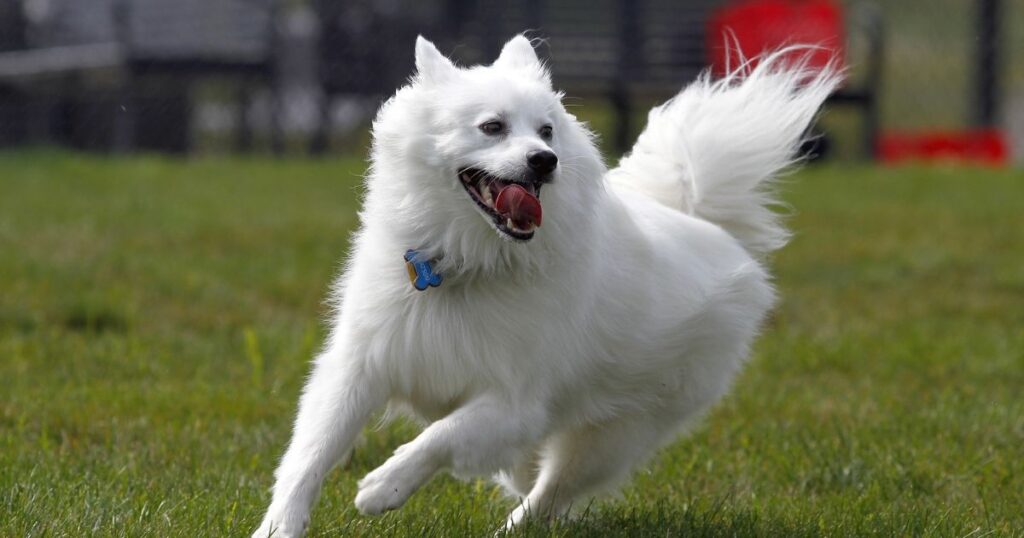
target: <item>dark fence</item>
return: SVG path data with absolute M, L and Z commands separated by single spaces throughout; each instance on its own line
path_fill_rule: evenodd
M 179 152 L 189 149 L 192 84 L 202 77 L 235 77 L 249 86 L 269 83 L 272 77 L 274 0 L 48 0 L 44 2 L 0 0 L 0 19 L 4 37 L 0 41 L 0 141 L 7 143 L 32 142 L 54 142 L 87 149 L 127 151 L 145 149 Z
M 708 16 L 729 0 L 525 0 L 517 2 L 490 0 L 344 0 L 50 0 L 43 2 L 0 0 L 0 144 L 57 143 L 104 151 L 158 150 L 176 152 L 207 148 L 210 133 L 226 133 L 229 148 L 301 148 L 319 151 L 346 146 L 345 139 L 359 139 L 374 108 L 410 76 L 415 35 L 424 33 L 461 64 L 491 62 L 506 39 L 524 30 L 546 40 L 538 50 L 552 64 L 556 85 L 598 109 L 610 111 L 611 121 L 594 121 L 614 147 L 625 147 L 638 129 L 645 105 L 669 97 L 707 65 Z M 960 128 L 981 123 L 1024 127 L 1024 79 L 1017 51 L 1024 50 L 1024 0 L 912 0 L 842 1 L 852 82 L 836 102 L 853 102 L 865 127 L 847 145 L 871 149 L 878 129 Z M 875 50 L 884 34 L 884 54 Z
M 705 66 L 704 29 L 709 11 L 721 2 L 714 0 L 669 1 L 579 0 L 506 2 L 458 0 L 440 3 L 351 1 L 342 3 L 325 0 L 315 4 L 321 25 L 322 86 L 328 95 L 391 93 L 412 73 L 412 44 L 417 34 L 423 33 L 463 65 L 492 62 L 507 38 L 530 29 L 529 35 L 549 39 L 553 46 L 540 46 L 539 54 L 554 65 L 555 84 L 574 96 L 607 98 L 617 114 L 615 141 L 624 148 L 631 131 L 631 104 L 636 98 L 671 95 Z

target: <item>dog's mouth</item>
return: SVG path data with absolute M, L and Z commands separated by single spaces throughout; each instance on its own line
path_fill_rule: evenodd
M 459 171 L 459 181 L 480 209 L 493 220 L 494 225 L 498 231 L 515 240 L 526 241 L 533 237 L 535 229 L 541 225 L 542 211 L 539 195 L 542 184 L 538 182 L 524 182 L 496 177 L 483 170 L 470 168 Z

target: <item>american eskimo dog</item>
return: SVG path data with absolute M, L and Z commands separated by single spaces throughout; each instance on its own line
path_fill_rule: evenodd
M 819 107 L 841 78 L 833 69 L 813 70 L 787 50 L 760 58 L 716 81 L 706 74 L 649 114 L 648 124 L 631 152 L 612 170 L 606 169 L 590 131 L 566 110 L 528 39 L 519 35 L 508 42 L 493 65 L 459 68 L 422 37 L 415 43 L 416 76 L 381 107 L 373 126 L 373 144 L 359 231 L 335 291 L 338 306 L 331 333 L 302 393 L 292 439 L 277 471 L 272 501 L 256 536 L 295 536 L 303 533 L 325 475 L 352 450 L 354 440 L 374 412 L 406 413 L 424 422 L 424 430 L 361 480 L 354 505 L 365 515 L 398 508 L 437 472 L 494 477 L 516 500 L 505 525 L 511 528 L 527 517 L 554 517 L 619 484 L 664 444 L 671 441 L 725 393 L 744 360 L 775 295 L 763 260 L 787 241 L 768 186 L 779 171 L 790 164 Z

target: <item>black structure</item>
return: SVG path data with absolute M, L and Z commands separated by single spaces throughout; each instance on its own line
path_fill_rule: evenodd
M 385 96 L 401 85 L 413 70 L 413 44 L 417 34 L 424 34 L 463 65 L 493 61 L 506 39 L 528 28 L 536 37 L 551 38 L 553 49 L 541 46 L 537 53 L 554 63 L 555 84 L 573 97 L 598 96 L 611 100 L 616 112 L 614 143 L 619 147 L 627 147 L 632 136 L 632 105 L 637 98 L 662 98 L 672 95 L 704 67 L 704 26 L 708 11 L 721 0 L 692 0 L 685 2 L 666 0 L 527 0 L 519 3 L 494 0 L 450 0 L 433 3 L 405 0 L 383 3 L 367 0 L 333 1 L 319 0 L 315 5 L 321 22 L 322 84 L 327 96 L 373 93 Z M 353 21 L 369 21 L 354 29 Z
M 375 93 L 385 97 L 401 85 L 413 70 L 412 48 L 416 35 L 421 32 L 463 64 L 491 62 L 505 40 L 527 28 L 537 37 L 550 38 L 553 48 L 542 47 L 537 51 L 555 64 L 555 83 L 572 97 L 597 96 L 608 99 L 615 112 L 613 143 L 620 151 L 628 148 L 634 138 L 634 104 L 639 100 L 662 100 L 674 94 L 706 67 L 705 28 L 710 11 L 724 0 L 526 0 L 518 3 L 495 0 L 453 0 L 431 3 L 403 0 L 382 3 L 369 0 L 318 0 L 315 6 L 323 25 L 321 30 L 322 84 L 327 96 Z M 883 45 L 881 20 L 878 11 L 865 6 L 854 14 L 855 30 L 865 32 L 869 47 L 865 80 L 838 93 L 832 101 L 860 106 L 864 117 L 864 151 L 868 157 L 874 153 L 879 125 L 878 98 L 881 81 Z M 323 149 L 323 135 L 316 147 Z
M 53 0 L 31 4 L 43 8 L 28 13 L 22 0 L 0 0 L 0 97 L 0 143 L 30 142 L 58 143 L 86 149 L 124 151 L 139 149 L 180 152 L 189 150 L 191 89 L 196 81 L 204 77 L 231 78 L 242 88 L 242 100 L 255 87 L 270 84 L 274 74 L 274 0 Z M 238 140 L 245 145 L 247 128 L 243 126 Z
M 881 129 L 880 105 L 884 64 L 885 30 L 881 14 L 874 4 L 859 4 L 848 19 L 849 30 L 862 34 L 866 40 L 867 47 L 866 56 L 862 61 L 864 68 L 863 79 L 840 89 L 829 98 L 829 103 L 857 105 L 862 111 L 861 151 L 864 158 L 873 159 L 877 156 L 879 133 Z
M 998 78 L 1000 57 L 999 56 L 1001 34 L 999 25 L 1001 17 L 1002 7 L 1000 0 L 979 0 L 977 4 L 978 16 L 978 38 L 976 87 L 974 124 L 979 127 L 991 127 L 997 123 L 999 97 L 999 86 L 1000 82 Z
M 252 142 L 247 106 L 256 89 L 281 89 L 280 74 L 297 62 L 285 63 L 290 50 L 278 25 L 284 0 L 48 0 L 44 2 L 0 0 L 0 143 L 58 143 L 86 149 L 124 151 L 139 149 L 182 152 L 191 148 L 191 109 L 197 80 L 227 79 L 239 105 L 237 148 L 246 149 Z M 612 141 L 619 150 L 627 149 L 637 130 L 633 123 L 638 104 L 667 99 L 706 67 L 705 32 L 710 12 L 728 0 L 435 0 L 305 0 L 319 24 L 318 56 L 318 84 L 324 95 L 311 149 L 322 152 L 328 145 L 332 97 L 355 97 L 365 102 L 390 95 L 413 71 L 413 44 L 417 34 L 424 34 L 463 64 L 491 62 L 507 38 L 528 28 L 533 36 L 552 39 L 553 47 L 540 46 L 538 54 L 554 63 L 555 84 L 571 97 L 598 97 L 611 103 L 614 113 Z M 879 127 L 878 97 L 881 84 L 883 39 L 880 14 L 864 5 L 848 18 L 868 42 L 865 78 L 839 92 L 832 101 L 857 105 L 864 111 L 864 148 L 871 155 Z M 271 143 L 276 150 L 282 146 L 276 105 L 272 114 Z

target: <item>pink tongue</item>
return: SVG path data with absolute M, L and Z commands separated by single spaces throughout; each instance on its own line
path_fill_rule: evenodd
M 510 184 L 502 189 L 498 194 L 494 204 L 496 211 L 504 217 L 512 220 L 517 228 L 525 230 L 541 225 L 542 217 L 542 208 L 538 199 L 519 184 Z

